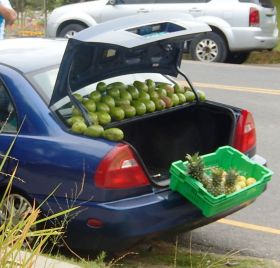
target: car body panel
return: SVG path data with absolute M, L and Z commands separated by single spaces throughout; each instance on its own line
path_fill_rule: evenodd
M 152 11 L 154 6 L 152 1 L 143 1 L 147 3 L 140 3 L 124 4 L 121 2 L 118 4 L 112 5 L 108 2 L 102 9 L 101 14 L 101 18 L 100 22 L 104 22 L 113 19 L 119 18 L 121 17 L 135 15 L 143 13 L 148 13 Z

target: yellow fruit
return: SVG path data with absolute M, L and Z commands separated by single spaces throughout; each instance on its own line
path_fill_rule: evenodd
M 237 184 L 238 185 L 242 188 L 245 188 L 247 186 L 245 181 L 238 181 Z
M 243 188 L 238 184 L 235 185 L 236 191 L 239 191 Z
M 223 184 L 225 181 L 225 179 L 227 175 L 227 172 L 225 171 L 223 171 L 222 180 Z
M 246 185 L 246 177 L 244 176 L 239 175 L 237 178 L 237 182 L 242 182 L 243 181 Z
M 251 177 L 246 180 L 246 185 L 248 186 L 253 184 L 256 183 L 256 179 Z

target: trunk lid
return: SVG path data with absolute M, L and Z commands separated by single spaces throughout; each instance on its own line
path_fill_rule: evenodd
M 73 92 L 92 83 L 108 78 L 125 74 L 144 72 L 160 73 L 175 76 L 178 74 L 177 66 L 181 63 L 184 42 L 203 32 L 211 31 L 210 27 L 203 23 L 195 21 L 192 16 L 186 14 L 170 13 L 150 13 L 113 20 L 87 29 L 76 34 L 74 38 L 69 39 L 61 64 L 50 103 L 50 106 L 58 101 L 68 95 L 73 100 L 71 96 Z

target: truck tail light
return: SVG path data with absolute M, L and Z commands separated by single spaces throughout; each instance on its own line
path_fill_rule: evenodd
M 254 120 L 252 115 L 249 111 L 245 110 L 242 110 L 241 114 L 238 120 L 236 130 L 235 129 L 234 147 L 240 151 L 244 153 L 252 149 L 256 146 L 256 132 Z
M 253 7 L 250 8 L 249 17 L 249 26 L 252 27 L 259 27 L 260 25 L 260 15 L 259 10 Z
M 135 154 L 129 146 L 125 144 L 118 144 L 114 149 L 109 152 L 101 162 L 98 167 L 95 175 L 93 179 L 96 186 L 100 188 L 111 189 L 125 189 L 139 187 L 148 185 L 150 183 L 142 167 L 139 163 L 135 155 Z

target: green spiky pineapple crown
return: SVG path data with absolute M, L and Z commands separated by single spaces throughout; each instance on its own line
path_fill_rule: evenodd
M 225 183 L 226 188 L 227 187 L 231 187 L 235 186 L 236 181 L 237 179 L 238 173 L 235 171 L 237 170 L 231 169 L 227 172 Z
M 214 186 L 220 186 L 222 183 L 223 179 L 223 175 L 224 171 L 223 169 L 218 167 L 214 167 L 213 169 L 212 167 L 212 182 Z
M 199 157 L 199 153 L 195 153 L 194 155 L 190 155 L 188 154 L 186 155 L 186 159 L 189 163 L 188 168 L 188 174 L 192 177 L 198 179 L 200 182 L 203 178 L 204 172 L 204 165 L 202 160 L 200 156 Z

